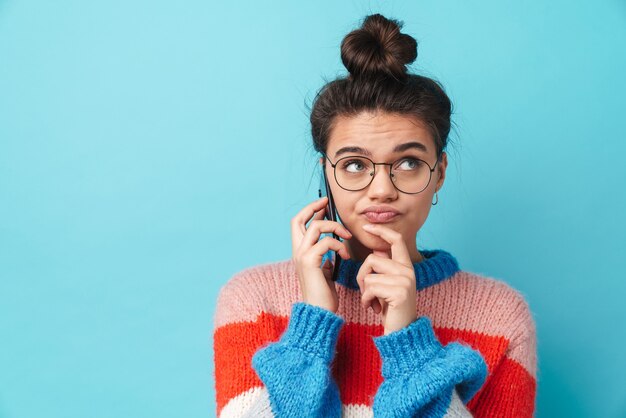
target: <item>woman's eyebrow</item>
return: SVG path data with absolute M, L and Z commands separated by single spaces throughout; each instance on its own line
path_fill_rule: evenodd
M 391 151 L 395 153 L 405 151 L 409 149 L 416 149 L 423 152 L 427 152 L 427 147 L 423 144 L 419 142 L 410 142 L 398 145 Z M 368 150 L 364 148 L 357 146 L 347 146 L 339 149 L 335 154 L 335 158 L 342 154 L 351 153 L 359 153 L 371 157 L 372 153 Z

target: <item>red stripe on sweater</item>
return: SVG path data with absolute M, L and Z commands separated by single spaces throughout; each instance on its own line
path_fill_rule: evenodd
M 347 404 L 373 405 L 373 397 L 383 380 L 381 372 L 381 359 L 372 338 L 383 334 L 384 328 L 380 325 L 367 325 L 352 323 L 348 323 L 342 328 L 337 345 L 337 352 L 333 366 L 333 375 L 339 386 L 341 395 L 342 403 Z M 444 346 L 454 341 L 461 343 L 479 351 L 485 360 L 490 371 L 503 355 L 509 342 L 503 337 L 496 337 L 470 331 L 434 327 L 434 332 L 438 339 Z
M 536 380 L 517 362 L 504 356 L 502 361 L 496 368 L 480 391 L 467 405 L 475 418 L 532 418 L 535 407 Z
M 251 364 L 254 353 L 264 345 L 278 340 L 288 325 L 288 318 L 261 313 L 255 322 L 231 323 L 216 329 L 214 335 L 215 376 L 217 409 L 218 415 L 230 399 L 254 387 L 264 385 L 258 377 Z
M 216 395 L 218 415 L 230 399 L 254 387 L 263 385 L 251 365 L 252 356 L 261 347 L 279 339 L 288 325 L 288 317 L 261 313 L 255 322 L 231 323 L 215 329 L 214 338 Z M 497 410 L 510 402 L 516 402 L 526 406 L 534 394 L 534 380 L 523 367 L 516 362 L 503 357 L 509 342 L 505 338 L 498 336 L 491 336 L 476 332 L 456 329 L 434 327 L 435 334 L 443 346 L 455 341 L 471 346 L 480 352 L 488 366 L 489 375 L 485 384 L 468 405 L 469 409 L 479 417 L 504 416 L 494 411 L 494 405 L 498 405 Z M 358 404 L 372 406 L 375 393 L 382 382 L 381 367 L 381 360 L 372 338 L 383 334 L 383 325 L 368 325 L 353 323 L 346 323 L 341 330 L 337 345 L 337 352 L 332 365 L 332 373 L 340 389 L 342 404 Z M 504 390 L 516 394 L 510 398 L 519 398 L 519 388 L 510 385 L 522 385 L 524 395 L 520 399 L 502 400 Z M 518 410 L 516 405 L 511 410 Z M 530 405 L 528 410 L 533 411 Z

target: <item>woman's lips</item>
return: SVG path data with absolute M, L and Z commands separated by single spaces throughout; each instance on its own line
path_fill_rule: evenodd
M 395 217 L 399 215 L 398 213 L 390 212 L 378 212 L 380 213 L 372 212 L 367 212 L 363 214 L 368 220 L 369 222 L 374 223 L 383 223 L 391 221 L 391 220 L 395 219 Z

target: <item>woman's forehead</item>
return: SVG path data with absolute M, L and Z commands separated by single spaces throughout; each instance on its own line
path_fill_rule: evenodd
M 373 114 L 369 113 L 362 113 L 355 116 L 339 116 L 335 122 L 328 141 L 327 151 L 328 155 L 338 157 L 349 152 L 368 156 L 379 155 L 387 155 L 411 150 L 430 155 L 432 149 L 434 153 L 434 144 L 430 132 L 424 124 L 413 116 L 384 113 Z

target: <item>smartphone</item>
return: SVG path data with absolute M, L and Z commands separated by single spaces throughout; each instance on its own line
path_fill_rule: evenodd
M 320 178 L 320 186 L 318 192 L 320 198 L 327 196 L 328 200 L 327 206 L 325 212 L 325 219 L 341 223 L 340 222 L 334 203 L 334 201 L 324 169 L 322 167 L 322 172 Z M 333 250 L 329 250 L 323 256 L 321 265 L 322 267 L 328 258 L 333 266 L 332 280 L 336 281 L 338 276 L 341 257 Z M 332 237 L 337 240 L 342 241 L 340 237 L 333 232 Z M 327 235 L 332 235 L 328 233 L 322 233 L 320 239 L 324 238 Z

